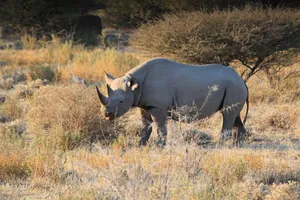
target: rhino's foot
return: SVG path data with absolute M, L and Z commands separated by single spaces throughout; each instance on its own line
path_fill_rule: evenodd
M 163 138 L 161 138 L 155 143 L 157 147 L 164 149 L 166 146 L 166 140 Z
M 219 140 L 216 145 L 217 145 L 217 147 L 233 148 L 235 145 L 234 146 L 235 142 L 233 140 L 232 142 L 232 137 L 226 136 L 227 137 L 223 137 L 223 134 L 222 136 Z
M 243 146 L 243 142 L 240 140 L 236 141 L 234 141 L 232 145 L 234 148 L 241 148 Z
M 222 132 L 222 137 L 221 135 L 220 141 L 225 142 L 232 138 L 232 131 L 230 130 L 226 130 Z
M 233 146 L 237 148 L 241 148 L 244 144 L 245 139 L 244 135 L 241 135 L 240 137 L 239 135 L 237 139 L 233 141 Z
M 144 146 L 146 146 L 148 142 L 146 139 L 140 139 L 139 143 L 139 147 Z

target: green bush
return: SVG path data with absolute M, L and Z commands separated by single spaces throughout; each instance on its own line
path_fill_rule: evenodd
M 30 76 L 33 80 L 42 79 L 42 80 L 46 79 L 51 82 L 54 80 L 55 76 L 55 74 L 51 67 L 47 66 L 30 66 L 29 69 L 30 73 L 29 71 Z
M 96 10 L 104 6 L 102 2 L 96 2 L 99 0 L 87 0 L 83 1 L 77 0 L 73 0 L 71 4 L 70 1 L 64 0 L 0 0 L 0 16 L 1 26 L 5 28 L 10 27 L 15 30 L 33 34 L 32 29 L 35 29 L 36 36 L 40 37 L 44 34 L 48 35 L 49 33 L 54 32 L 60 32 L 62 36 L 66 37 L 67 33 L 74 31 L 73 29 L 79 17 L 91 11 Z
M 216 10 L 213 12 L 185 12 L 165 15 L 163 19 L 143 25 L 139 29 L 131 40 L 131 44 L 138 50 L 157 53 L 161 55 L 173 57 L 186 62 L 202 64 L 213 63 L 222 63 L 228 65 L 234 60 L 238 60 L 241 64 L 247 68 L 246 79 L 247 79 L 258 71 L 265 68 L 276 65 L 290 65 L 293 60 L 292 58 L 299 53 L 300 47 L 300 10 L 277 8 L 269 8 L 265 9 L 259 6 L 255 7 L 247 6 L 245 8 L 222 11 Z

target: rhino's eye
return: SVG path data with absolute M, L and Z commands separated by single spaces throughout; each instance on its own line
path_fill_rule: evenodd
M 121 100 L 120 102 L 122 105 L 123 101 L 123 100 Z

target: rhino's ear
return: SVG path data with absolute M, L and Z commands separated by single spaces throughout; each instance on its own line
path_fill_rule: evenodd
M 127 84 L 128 87 L 131 88 L 132 92 L 133 91 L 138 88 L 138 83 L 136 79 L 132 78 L 130 78 L 132 79 L 128 81 Z
M 111 83 L 115 78 L 109 74 L 105 72 L 105 79 L 106 83 L 110 85 Z

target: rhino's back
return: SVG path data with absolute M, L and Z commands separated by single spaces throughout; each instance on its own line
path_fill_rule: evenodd
M 232 68 L 222 65 L 218 64 L 196 65 L 192 65 L 179 63 L 163 58 L 157 58 L 146 62 L 128 72 L 131 74 L 135 74 L 138 76 L 142 76 L 146 79 L 151 82 L 156 81 L 170 82 L 176 85 L 178 82 L 181 85 L 185 83 L 188 84 L 192 84 L 196 81 L 197 84 L 202 83 L 209 83 L 219 81 L 229 80 L 240 79 L 239 75 Z
M 225 89 L 229 82 L 240 86 L 242 91 L 244 86 L 243 81 L 234 69 L 219 64 L 197 65 L 190 65 L 178 63 L 167 59 L 162 59 L 160 58 L 151 60 L 140 65 L 129 72 L 132 75 L 143 79 L 143 103 L 147 105 L 158 107 L 167 107 L 176 104 L 179 106 L 190 105 L 195 102 L 200 108 L 206 100 L 208 93 L 212 91 L 210 102 L 210 106 L 207 106 L 204 114 L 213 112 L 219 107 L 223 97 Z

